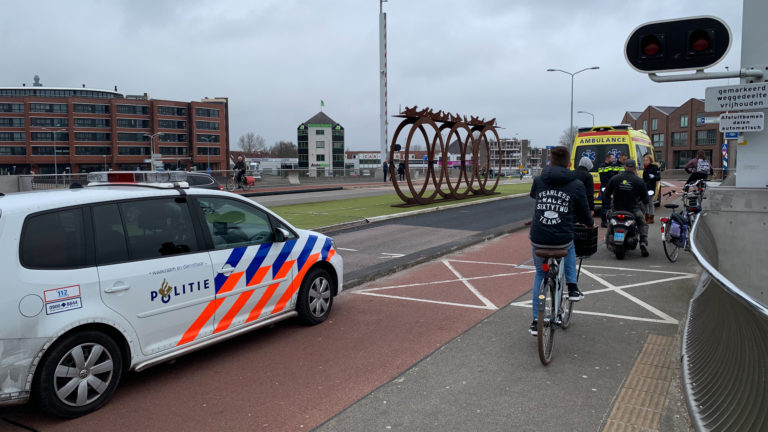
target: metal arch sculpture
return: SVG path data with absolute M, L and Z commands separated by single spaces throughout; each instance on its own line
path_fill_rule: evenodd
M 466 198 L 470 195 L 493 195 L 499 183 L 498 175 L 493 183 L 489 185 L 489 177 L 493 167 L 491 163 L 491 142 L 488 135 L 493 137 L 497 146 L 498 161 L 495 165 L 496 173 L 500 173 L 502 164 L 501 147 L 495 118 L 487 121 L 471 115 L 469 120 L 457 114 L 445 113 L 441 110 L 436 113 L 428 108 L 418 111 L 416 106 L 406 109 L 395 117 L 404 118 L 394 132 L 389 153 L 389 172 L 395 191 L 403 202 L 410 205 L 422 205 L 435 202 L 438 196 L 443 200 L 458 200 Z M 415 187 L 410 168 L 412 141 L 418 130 L 425 143 L 427 154 L 426 174 L 420 187 Z M 410 197 L 401 189 L 396 177 L 396 169 L 393 163 L 396 143 L 400 135 L 410 125 L 404 149 L 405 174 Z M 448 151 L 454 138 L 459 150 L 460 157 L 458 167 L 453 166 L 448 157 Z M 450 175 L 457 171 L 453 168 L 458 168 L 457 176 Z M 430 184 L 434 187 L 429 189 Z

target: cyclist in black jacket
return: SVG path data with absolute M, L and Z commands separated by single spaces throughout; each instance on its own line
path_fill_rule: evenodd
M 541 267 L 543 259 L 535 254 L 536 248 L 545 248 L 568 249 L 568 254 L 564 260 L 565 272 L 569 301 L 580 301 L 583 297 L 577 286 L 576 256 L 573 243 L 574 235 L 574 219 L 588 226 L 592 226 L 594 222 L 590 213 L 584 186 L 568 168 L 571 164 L 568 148 L 560 146 L 550 150 L 550 166 L 544 168 L 541 175 L 535 178 L 529 195 L 537 201 L 529 235 L 531 241 L 533 259 L 536 270 L 533 286 L 533 302 L 532 306 L 533 320 L 530 330 L 532 335 L 537 336 L 536 317 L 536 302 L 539 286 L 544 278 L 545 274 Z

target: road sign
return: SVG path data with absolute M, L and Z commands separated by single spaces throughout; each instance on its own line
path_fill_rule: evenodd
M 725 138 L 728 139 L 734 139 L 738 138 L 738 132 L 726 132 L 725 134 Z
M 758 132 L 763 130 L 764 124 L 764 112 L 742 112 L 740 113 L 724 113 L 720 115 L 720 121 L 719 132 Z
M 709 87 L 705 89 L 705 111 L 710 112 L 715 112 L 731 110 L 757 110 L 768 109 L 768 84 L 764 83 L 749 84 L 728 86 Z
M 721 151 L 726 152 L 727 152 L 728 148 L 728 144 L 727 143 L 723 143 L 721 147 Z

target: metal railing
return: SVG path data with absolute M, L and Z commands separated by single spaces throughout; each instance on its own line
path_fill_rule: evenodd
M 683 343 L 683 381 L 691 418 L 698 431 L 768 431 L 768 291 L 764 286 L 768 276 L 768 267 L 761 261 L 768 251 L 768 244 L 763 233 L 768 222 L 768 190 L 717 186 L 708 190 L 703 213 L 697 219 L 692 231 L 691 242 L 692 252 L 705 271 L 690 303 Z

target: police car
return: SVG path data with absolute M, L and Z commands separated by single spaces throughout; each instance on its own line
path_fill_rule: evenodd
M 45 412 L 70 419 L 100 408 L 114 392 L 124 372 L 137 371 L 243 333 L 295 316 L 309 325 L 323 322 L 330 312 L 334 297 L 342 290 L 343 264 L 332 239 L 319 233 L 297 229 L 267 209 L 247 199 L 227 192 L 189 188 L 184 172 L 106 172 L 89 174 L 89 186 L 72 185 L 71 189 L 0 195 L 0 406 L 26 402 L 31 396 Z

